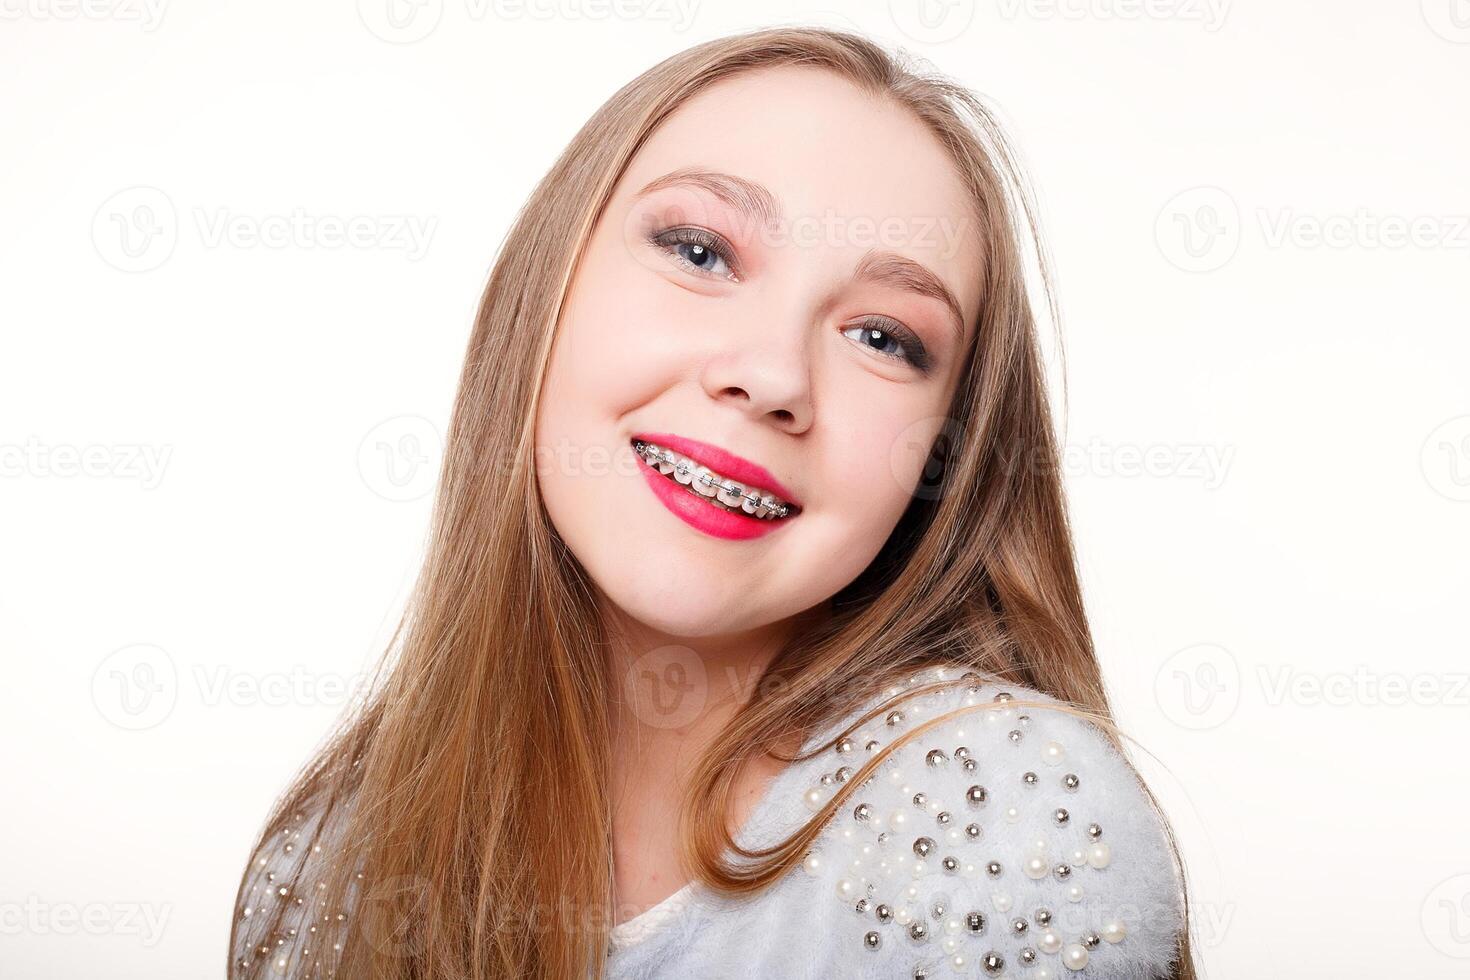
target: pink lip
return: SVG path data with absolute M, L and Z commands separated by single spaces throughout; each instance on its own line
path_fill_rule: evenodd
M 690 458 L 722 476 L 740 483 L 747 487 L 754 486 L 764 489 L 799 508 L 801 504 L 790 491 L 762 466 L 713 445 L 696 440 L 665 433 L 635 433 L 632 438 L 653 443 L 672 450 Z

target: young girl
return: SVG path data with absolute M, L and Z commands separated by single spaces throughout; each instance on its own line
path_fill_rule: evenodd
M 658 64 L 614 95 L 580 131 L 519 213 L 484 292 L 454 406 L 427 560 L 380 683 L 274 809 L 238 889 L 230 976 L 643 978 L 1192 978 L 1182 874 L 1167 823 L 1121 751 L 1080 599 L 1023 260 L 1032 211 L 1001 132 L 976 98 L 848 33 L 777 28 L 705 43 Z

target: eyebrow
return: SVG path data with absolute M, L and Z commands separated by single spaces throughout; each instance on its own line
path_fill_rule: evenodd
M 687 186 L 703 189 L 748 217 L 770 224 L 779 224 L 783 221 L 781 208 L 773 194 L 761 184 L 741 177 L 695 167 L 674 170 L 647 183 L 635 196 L 639 198 L 668 187 Z M 965 321 L 959 302 L 940 277 L 922 264 L 893 252 L 869 250 L 860 262 L 854 276 L 856 280 L 901 289 L 934 299 L 944 304 L 950 313 L 957 343 L 963 341 Z

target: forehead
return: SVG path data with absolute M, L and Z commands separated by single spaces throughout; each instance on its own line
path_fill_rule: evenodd
M 852 266 L 870 249 L 890 250 L 923 263 L 943 279 L 959 302 L 967 325 L 972 325 L 978 309 L 981 245 L 972 200 L 946 150 L 912 112 L 882 97 L 871 96 L 832 72 L 812 68 L 783 67 L 749 72 L 712 84 L 671 114 L 640 149 L 619 184 L 617 195 L 626 200 L 648 183 L 674 171 L 696 167 L 729 174 L 762 184 L 776 198 L 792 240 L 829 246 L 830 260 Z

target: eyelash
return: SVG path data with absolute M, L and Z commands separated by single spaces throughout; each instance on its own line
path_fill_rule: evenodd
M 732 281 L 741 281 L 733 249 L 724 238 L 706 229 L 690 226 L 680 226 L 657 231 L 648 237 L 649 243 L 667 252 L 697 275 L 725 278 L 706 272 L 676 250 L 681 245 L 691 245 L 704 248 L 726 263 L 731 271 L 728 278 Z M 867 346 L 880 356 L 907 362 L 923 373 L 928 373 L 932 367 L 930 358 L 921 340 L 910 330 L 891 318 L 880 316 L 873 316 L 844 329 L 844 335 L 851 330 L 877 331 L 897 341 L 905 353 L 899 354 L 889 353 Z

